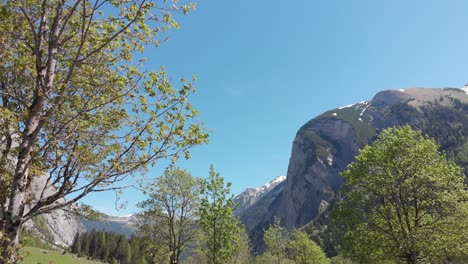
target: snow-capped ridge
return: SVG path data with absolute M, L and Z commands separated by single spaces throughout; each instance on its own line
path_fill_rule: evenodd
M 269 182 L 261 186 L 262 187 L 255 188 L 256 191 L 260 193 L 267 191 L 273 188 L 280 183 L 286 179 L 286 176 L 277 176 Z
M 269 182 L 257 188 L 248 188 L 234 198 L 235 202 L 239 205 L 235 212 L 236 214 L 240 214 L 240 213 L 256 203 L 260 198 L 267 194 L 284 181 L 286 180 L 286 176 L 277 176 Z
M 366 103 L 367 105 L 365 107 L 361 112 L 358 119 L 359 119 L 359 121 L 363 122 L 362 117 L 365 111 L 366 111 L 369 106 L 371 106 L 371 104 L 367 102 Z
M 460 89 L 463 91 L 468 95 L 468 84 L 467 84 L 462 88 Z
M 344 106 L 337 108 L 340 110 L 345 109 L 343 108 L 348 108 L 353 106 L 356 104 L 351 104 L 349 105 Z

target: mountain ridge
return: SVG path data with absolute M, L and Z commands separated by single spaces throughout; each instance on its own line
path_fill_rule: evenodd
M 85 228 L 87 232 L 94 231 L 92 230 L 111 232 L 124 235 L 129 238 L 136 232 L 139 221 L 137 216 L 133 215 L 121 216 L 117 216 L 109 215 L 101 213 L 101 217 L 89 219 L 85 218 L 81 218 L 81 222 Z
M 276 176 L 276 177 L 259 187 L 255 188 L 248 188 L 239 194 L 234 198 L 234 201 L 238 206 L 234 212 L 236 216 L 240 214 L 252 206 L 260 199 L 276 187 L 286 180 L 286 176 Z

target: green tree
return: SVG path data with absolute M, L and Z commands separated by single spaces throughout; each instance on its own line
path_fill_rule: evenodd
M 9 260 L 16 262 L 10 255 L 17 245 L 19 231 L 23 223 L 35 216 L 72 204 L 91 192 L 119 189 L 118 183 L 129 175 L 144 172 L 147 166 L 162 158 L 177 158 L 182 154 L 189 158 L 189 147 L 207 142 L 207 135 L 201 125 L 191 120 L 199 113 L 187 100 L 194 91 L 193 83 L 182 78 L 180 88 L 173 87 L 163 68 L 156 71 L 148 71 L 145 65 L 144 50 L 149 46 L 160 45 L 159 36 L 168 29 L 179 27 L 173 15 L 177 13 L 186 13 L 194 8 L 194 4 L 177 0 L 168 1 L 81 0 L 72 1 L 58 0 L 0 1 L 0 91 L 1 147 L 0 168 L 0 228 L 2 232 L 0 242 L 4 262 Z M 37 202 L 31 203 L 28 197 L 28 186 L 31 178 L 46 171 L 47 186 L 55 185 L 55 192 L 43 192 Z
M 288 253 L 291 259 L 292 259 L 298 264 L 330 264 L 330 260 L 326 256 L 322 249 L 313 241 L 307 236 L 307 234 L 298 230 L 294 230 L 291 235 L 291 239 L 287 245 Z
M 362 149 L 356 159 L 342 174 L 347 180 L 344 192 L 346 198 L 339 208 L 336 219 L 347 229 L 344 238 L 344 253 L 359 263 L 440 263 L 450 257 L 468 252 L 468 193 L 463 181 L 464 176 L 461 168 L 453 163 L 447 162 L 444 154 L 439 152 L 437 144 L 417 131 L 414 131 L 408 126 L 385 129 L 373 144 Z
M 289 240 L 289 232 L 285 228 L 281 226 L 279 218 L 275 217 L 274 221 L 264 233 L 264 240 L 266 247 L 266 253 L 275 259 L 275 263 L 281 263 L 286 257 L 286 248 L 288 244 Z
M 263 254 L 255 256 L 253 260 L 253 263 L 258 264 L 276 264 L 278 263 L 278 259 L 276 256 L 270 255 L 272 254 L 268 252 L 264 252 Z M 285 259 L 280 263 L 285 264 L 294 264 L 293 261 L 292 261 L 288 259 Z
M 353 264 L 353 262 L 351 260 L 347 259 L 340 255 L 333 257 L 330 259 L 331 264 Z
M 238 229 L 237 238 L 236 236 L 237 246 L 229 263 L 236 264 L 248 264 L 252 263 L 252 259 L 250 243 L 248 235 L 244 227 L 245 226 L 240 225 Z
M 209 177 L 202 182 L 201 197 L 201 202 L 199 212 L 199 224 L 201 228 L 205 233 L 206 237 L 206 245 L 203 249 L 209 264 L 222 264 L 226 263 L 232 258 L 238 247 L 238 235 L 240 227 L 238 221 L 233 214 L 233 210 L 235 206 L 234 198 L 230 193 L 230 189 L 231 183 L 224 184 L 224 179 L 219 173 L 215 172 L 214 167 L 211 165 L 210 170 Z
M 144 210 L 140 215 L 144 220 L 144 224 L 140 227 L 141 234 L 152 242 L 153 246 L 146 249 L 152 251 L 154 247 L 158 247 L 162 244 L 166 246 L 167 250 L 164 254 L 169 254 L 169 263 L 173 264 L 178 263 L 181 253 L 196 239 L 197 229 L 195 225 L 196 212 L 198 211 L 199 201 L 200 185 L 195 178 L 186 171 L 178 168 L 170 167 L 164 173 L 153 187 L 149 189 L 149 198 L 138 205 Z M 157 238 L 156 242 L 152 238 Z
M 71 248 L 72 253 L 74 253 L 78 255 L 81 255 L 81 251 L 82 237 L 78 232 L 75 236 L 72 247 Z

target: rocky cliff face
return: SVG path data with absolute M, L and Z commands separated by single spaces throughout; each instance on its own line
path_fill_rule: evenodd
M 72 208 L 65 208 L 63 209 L 55 210 L 50 213 L 37 216 L 33 219 L 28 221 L 24 224 L 24 228 L 34 233 L 47 242 L 57 246 L 66 247 L 71 246 L 77 233 L 85 232 L 86 231 L 84 227 L 81 223 L 78 216 L 74 214 Z M 47 179 L 47 175 L 33 177 L 30 187 L 31 193 L 34 197 L 33 201 L 39 199 L 43 190 L 45 195 L 51 195 L 54 191 L 54 186 L 48 186 L 44 189 Z
M 417 129 L 421 130 L 437 140 L 449 157 L 468 169 L 468 107 L 468 90 L 451 88 L 437 89 L 412 88 L 384 91 L 376 94 L 372 100 L 351 105 L 328 111 L 313 119 L 300 128 L 294 140 L 288 169 L 287 178 L 282 189 L 273 197 L 269 197 L 270 201 L 256 201 L 270 210 L 256 219 L 249 218 L 249 222 L 245 223 L 253 239 L 260 238 L 264 228 L 266 228 L 275 216 L 280 218 L 282 224 L 289 229 L 298 228 L 319 217 L 334 203 L 344 179 L 339 175 L 354 158 L 358 154 L 358 150 L 375 139 L 380 130 L 390 126 L 408 124 Z M 248 210 L 241 214 L 241 219 L 246 218 Z
M 343 180 L 338 174 L 341 168 L 347 165 L 357 153 L 358 146 L 355 142 L 355 137 L 352 125 L 342 120 L 337 120 L 325 118 L 310 126 L 302 128 L 301 133 L 298 133 L 293 143 L 292 152 L 288 169 L 288 180 L 285 185 L 282 197 L 279 203 L 278 211 L 278 215 L 282 216 L 282 224 L 289 229 L 304 225 L 312 219 L 316 217 L 328 208 L 330 202 L 333 198 L 343 182 Z M 316 137 L 326 138 L 325 142 L 330 143 L 323 146 L 315 146 L 312 140 Z M 323 153 L 317 153 L 323 150 Z

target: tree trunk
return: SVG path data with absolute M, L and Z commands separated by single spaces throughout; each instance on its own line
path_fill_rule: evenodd
M 42 115 L 42 110 L 47 100 L 42 96 L 38 96 L 34 102 L 30 109 L 30 115 L 27 120 L 25 129 L 23 135 L 22 141 L 19 147 L 19 153 L 17 157 L 17 163 L 11 187 L 7 210 L 3 216 L 3 222 L 4 232 L 1 243 L 2 258 L 2 263 L 16 263 L 17 261 L 15 255 L 17 248 L 20 230 L 24 221 L 24 211 L 26 199 L 28 184 L 29 165 L 32 158 L 31 153 L 34 143 L 41 128 L 41 124 L 40 120 Z
M 417 264 L 418 262 L 418 257 L 419 253 L 417 252 L 411 252 L 411 253 L 407 255 L 407 260 L 409 264 Z
M 21 220 L 12 221 L 7 218 L 5 222 L 5 228 L 4 233 L 1 238 L 1 257 L 0 262 L 5 264 L 8 263 L 17 263 L 18 259 L 18 250 L 19 234 L 22 223 Z

